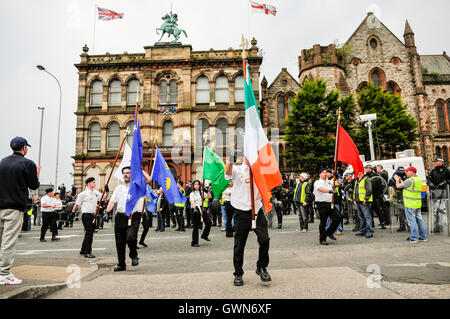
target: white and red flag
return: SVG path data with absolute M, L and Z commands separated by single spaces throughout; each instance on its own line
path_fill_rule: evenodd
M 266 14 L 266 15 L 271 14 L 275 16 L 277 12 L 276 7 L 272 5 L 264 3 L 260 3 L 250 0 L 250 5 L 254 12 L 258 12 Z
M 245 108 L 245 124 L 244 147 L 244 156 L 249 162 L 253 174 L 253 178 L 263 201 L 266 213 L 272 210 L 272 205 L 270 201 L 271 193 L 272 189 L 282 184 L 282 180 L 277 161 L 275 155 L 262 126 L 258 110 L 246 61 L 244 60 L 245 79 L 244 82 Z
M 98 20 L 104 21 L 108 21 L 116 19 L 122 19 L 124 15 L 123 13 L 118 13 L 114 11 L 108 9 L 97 7 L 98 11 Z

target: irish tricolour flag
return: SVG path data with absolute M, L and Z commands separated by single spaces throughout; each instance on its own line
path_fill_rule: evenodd
M 270 191 L 274 188 L 282 184 L 282 180 L 277 161 L 271 146 L 264 131 L 263 130 L 252 86 L 247 64 L 244 59 L 245 80 L 244 83 L 245 105 L 245 125 L 244 148 L 244 156 L 248 159 L 253 175 L 254 181 L 262 198 L 266 213 L 272 210 L 272 206 L 270 202 L 271 195 Z

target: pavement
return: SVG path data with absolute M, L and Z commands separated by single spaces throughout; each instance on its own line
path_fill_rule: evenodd
M 12 271 L 24 284 L 17 286 L 0 286 L 0 298 L 97 299 L 124 298 L 167 299 L 252 299 L 256 298 L 267 299 L 334 299 L 338 298 L 361 299 L 450 298 L 450 238 L 445 234 L 430 236 L 430 241 L 413 244 L 405 244 L 406 232 L 397 233 L 395 223 L 392 229 L 376 229 L 373 238 L 368 239 L 354 236 L 350 229 L 353 225 L 345 225 L 343 234 L 335 241 L 328 240 L 329 246 L 318 245 L 318 221 L 309 225 L 310 229 L 307 233 L 296 232 L 298 217 L 292 214 L 283 218 L 283 229 L 270 228 L 269 233 L 271 238 L 269 271 L 273 281 L 264 284 L 255 273 L 258 245 L 254 234 L 250 233 L 246 246 L 244 266 L 244 287 L 233 287 L 233 238 L 226 238 L 220 227 L 212 227 L 209 243 L 201 240 L 199 248 L 190 247 L 192 229 L 188 229 L 184 232 L 175 232 L 173 228 L 166 228 L 166 232 L 155 232 L 151 227 L 146 242 L 150 247 L 139 249 L 140 264 L 136 267 L 131 267 L 131 261 L 127 256 L 127 271 L 118 273 L 112 271 L 117 262 L 112 223 L 106 223 L 105 228 L 94 235 L 93 251 L 96 259 L 87 259 L 78 254 L 83 237 L 82 225 L 77 221 L 73 227 L 59 231 L 60 242 L 39 243 L 39 227 L 34 227 L 31 232 L 23 232 L 16 249 L 16 258 Z

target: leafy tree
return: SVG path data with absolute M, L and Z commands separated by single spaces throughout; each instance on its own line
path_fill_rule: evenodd
M 361 114 L 377 113 L 376 126 L 372 125 L 372 132 L 374 140 L 375 152 L 379 158 L 386 156 L 391 158 L 394 153 L 411 147 L 417 139 L 418 135 L 417 129 L 418 125 L 416 120 L 412 115 L 407 112 L 407 105 L 403 104 L 400 96 L 390 94 L 389 92 L 384 93 L 380 87 L 369 83 L 358 95 L 358 103 L 361 109 Z M 370 152 L 368 138 L 368 128 L 358 122 L 356 132 L 354 135 L 356 144 L 360 153 L 365 155 L 366 159 L 369 158 Z M 377 144 L 377 138 L 381 151 L 381 157 L 378 151 Z
M 331 166 L 334 162 L 335 142 L 335 138 L 337 122 L 337 110 L 341 106 L 341 124 L 349 133 L 348 128 L 355 120 L 355 102 L 352 95 L 341 99 L 339 91 L 333 90 L 327 93 L 327 83 L 323 80 L 312 81 L 306 80 L 303 85 L 302 89 L 298 91 L 296 97 L 291 100 L 292 110 L 285 122 L 287 126 L 285 137 L 286 145 L 286 150 L 285 155 L 289 164 L 294 165 L 300 163 L 302 170 L 314 173 L 321 167 L 328 165 Z

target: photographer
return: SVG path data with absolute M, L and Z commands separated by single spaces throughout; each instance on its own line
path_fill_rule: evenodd
M 445 216 L 446 199 L 448 198 L 446 191 L 447 186 L 450 182 L 450 171 L 447 166 L 443 165 L 445 161 L 441 158 L 437 157 L 433 161 L 434 167 L 427 177 L 427 183 L 431 191 L 431 196 L 433 211 L 433 225 L 432 232 L 435 233 L 442 232 L 444 228 Z
M 400 182 L 406 181 L 407 177 L 404 171 L 404 167 L 401 166 L 397 168 L 397 169 L 389 180 L 388 186 L 396 188 L 395 189 L 395 196 L 397 200 L 398 214 L 393 214 L 397 215 L 399 220 L 400 226 L 397 232 L 401 232 L 406 231 L 406 218 L 403 201 L 403 195 L 402 190 L 396 187 L 396 181 L 394 177 L 396 175 L 400 177 Z

